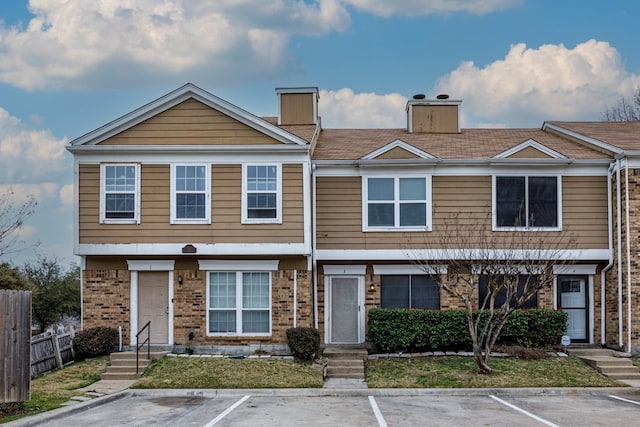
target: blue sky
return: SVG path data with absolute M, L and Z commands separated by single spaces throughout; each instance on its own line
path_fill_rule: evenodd
M 94 1 L 4 0 L 0 2 L 0 195 L 10 187 L 18 194 L 33 194 L 39 201 L 37 213 L 27 221 L 19 235 L 28 243 L 41 241 L 37 251 L 72 261 L 73 178 L 71 156 L 63 150 L 66 143 L 190 81 L 241 107 L 259 115 L 277 114 L 275 87 L 317 85 L 321 91 L 320 112 L 325 127 L 404 127 L 404 104 L 414 93 L 446 93 L 462 101 L 462 127 L 540 127 L 544 120 L 600 120 L 605 109 L 640 85 L 640 2 L 629 0 L 609 2 L 589 0 L 362 0 L 217 0 L 200 2 L 185 0 L 110 0 Z M 35 255 L 31 248 L 3 257 L 19 265 Z

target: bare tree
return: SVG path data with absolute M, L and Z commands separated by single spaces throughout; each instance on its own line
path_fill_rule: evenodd
M 410 249 L 410 255 L 414 261 L 425 273 L 433 276 L 439 286 L 462 303 L 467 314 L 467 321 L 474 354 L 480 373 L 491 374 L 493 370 L 489 365 L 490 354 L 505 324 L 514 311 L 524 307 L 540 290 L 551 288 L 553 284 L 553 266 L 565 263 L 561 253 L 574 245 L 572 238 L 557 232 L 505 231 L 491 232 L 491 218 L 481 220 L 454 214 L 444 222 L 440 232 L 425 236 L 423 249 Z M 440 274 L 441 267 L 437 263 L 446 262 L 446 273 Z
M 0 256 L 19 250 L 21 241 L 17 233 L 24 223 L 25 219 L 32 215 L 35 211 L 37 203 L 33 196 L 27 196 L 25 200 L 21 202 L 16 201 L 14 190 L 9 189 L 0 195 Z
M 603 117 L 605 121 L 623 122 L 640 121 L 640 85 L 630 99 L 623 97 L 620 98 L 615 105 L 606 109 L 603 113 Z

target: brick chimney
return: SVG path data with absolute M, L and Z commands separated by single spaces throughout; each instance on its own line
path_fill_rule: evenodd
M 459 107 L 462 101 L 458 100 L 450 100 L 448 95 L 438 95 L 435 100 L 427 100 L 423 94 L 416 94 L 412 99 L 407 102 L 407 129 L 409 133 L 460 133 L 459 114 Z
M 317 87 L 296 87 L 292 88 L 275 88 L 279 99 L 279 104 L 278 125 L 314 125 L 318 123 L 318 105 L 319 95 Z

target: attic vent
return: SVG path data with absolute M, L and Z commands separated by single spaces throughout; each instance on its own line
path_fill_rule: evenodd
M 413 97 L 414 100 L 422 100 L 426 98 L 426 95 L 424 94 L 415 94 Z
M 445 100 L 449 99 L 449 95 L 447 94 L 440 94 L 435 97 L 439 100 Z

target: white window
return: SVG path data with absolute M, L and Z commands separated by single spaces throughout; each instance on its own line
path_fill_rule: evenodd
M 264 271 L 210 271 L 207 278 L 207 334 L 212 335 L 271 335 L 271 273 Z
M 211 202 L 210 195 L 210 184 L 211 178 L 209 165 L 181 164 L 172 165 L 171 192 L 171 223 L 210 223 Z
M 100 223 L 131 223 L 136 224 L 140 222 L 140 164 L 101 164 Z
M 559 230 L 561 226 L 561 179 L 556 176 L 494 176 L 494 230 L 527 229 Z
M 365 231 L 406 231 L 417 230 L 422 231 L 429 230 L 431 225 L 430 194 L 431 181 L 430 177 L 363 177 L 363 222 Z
M 268 165 L 244 165 L 243 172 L 242 217 L 242 223 L 282 223 L 282 190 L 281 165 L 270 164 Z

